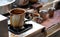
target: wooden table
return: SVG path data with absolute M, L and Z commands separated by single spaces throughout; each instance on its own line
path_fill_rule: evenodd
M 56 10 L 54 13 L 54 17 L 53 18 L 49 18 L 40 25 L 42 25 L 46 27 L 47 35 L 51 35 L 57 31 L 59 30 L 60 26 L 60 10 Z

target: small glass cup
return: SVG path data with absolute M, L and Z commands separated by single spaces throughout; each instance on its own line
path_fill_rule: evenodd
M 49 17 L 50 18 L 52 18 L 54 15 L 55 8 L 50 8 L 48 9 Z
M 41 18 L 43 18 L 43 20 L 49 19 L 48 18 L 48 11 L 47 10 L 43 10 L 39 12 Z

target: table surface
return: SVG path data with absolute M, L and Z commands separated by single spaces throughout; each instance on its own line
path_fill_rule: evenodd
M 56 10 L 54 13 L 54 17 L 53 18 L 49 18 L 40 25 L 42 25 L 46 27 L 47 29 L 54 25 L 58 23 L 60 23 L 60 10 Z
M 29 24 L 33 24 L 33 25 L 32 29 L 29 30 L 19 35 L 17 35 L 15 36 L 21 37 L 25 37 L 29 35 L 32 35 L 39 31 L 42 31 L 40 30 L 44 28 L 45 27 L 37 23 L 32 21 L 29 21 L 25 23 Z M 15 37 L 12 35 L 15 35 L 10 32 L 9 33 L 9 37 L 13 37 L 11 36 Z

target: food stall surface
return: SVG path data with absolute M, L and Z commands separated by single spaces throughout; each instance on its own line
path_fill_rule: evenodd
M 42 25 L 46 27 L 47 35 L 48 36 L 50 36 L 54 34 L 60 30 L 60 10 L 56 10 L 54 13 L 54 17 L 53 18 L 49 18 L 40 25 Z M 59 32 L 59 34 L 60 34 L 60 33 Z
M 11 36 L 16 37 L 16 36 L 19 37 L 40 37 L 40 36 L 45 37 L 44 32 L 41 32 L 46 29 L 44 29 L 45 27 L 41 25 L 36 23 L 37 22 L 29 21 L 25 23 L 30 24 L 34 25 L 33 26 L 32 29 L 29 30 L 19 35 L 16 35 L 10 32 L 9 33 L 9 37 L 13 37 Z M 36 36 L 34 36 L 34 35 L 35 35 Z M 42 35 L 43 35 L 44 36 L 42 36 Z

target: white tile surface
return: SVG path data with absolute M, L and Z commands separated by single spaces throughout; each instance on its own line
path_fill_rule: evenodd
M 7 19 L 7 17 L 5 17 L 2 15 L 0 15 L 0 21 Z

